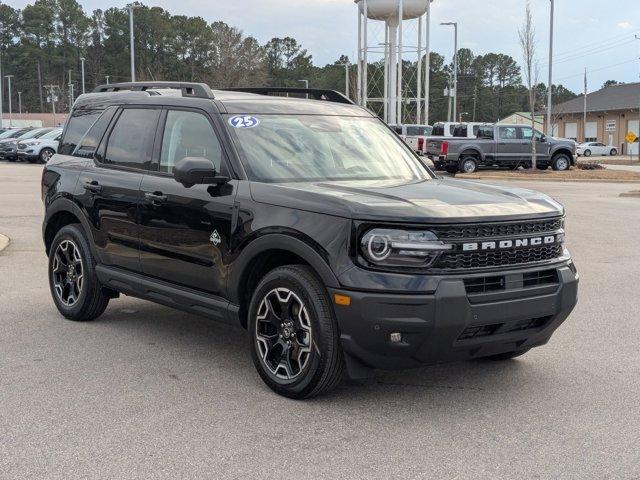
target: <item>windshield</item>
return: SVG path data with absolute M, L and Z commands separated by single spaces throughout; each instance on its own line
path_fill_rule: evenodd
M 329 180 L 387 180 L 414 181 L 430 178 L 427 171 L 396 136 L 379 119 L 356 117 L 301 115 L 273 115 L 245 116 L 241 115 L 228 117 L 229 130 L 236 134 L 242 155 L 244 167 L 251 180 L 266 182 L 320 181 Z
M 25 130 L 22 129 L 18 130 L 9 130 L 1 134 L 0 135 L 0 139 L 16 138 L 17 137 L 25 133 L 27 131 Z
M 44 140 L 47 139 L 53 139 L 57 137 L 57 136 L 61 134 L 62 130 L 58 129 L 54 130 L 53 130 L 41 136 L 40 138 Z
M 39 129 L 35 129 L 35 130 L 28 131 L 22 134 L 18 139 L 21 140 L 32 138 L 38 138 L 51 130 L 49 129 L 43 130 Z

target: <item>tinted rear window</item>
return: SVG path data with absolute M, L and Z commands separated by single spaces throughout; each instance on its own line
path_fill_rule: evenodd
M 93 124 L 88 131 L 80 141 L 78 146 L 72 155 L 88 158 L 92 158 L 95 151 L 99 144 L 117 109 L 117 107 L 109 107 Z
M 79 142 L 102 112 L 102 110 L 95 110 L 81 109 L 73 112 L 64 131 L 63 137 L 59 147 L 58 153 L 65 155 L 70 155 L 76 148 Z
M 444 130 L 444 124 L 436 123 L 433 127 L 431 134 L 433 136 L 443 136 L 445 135 Z

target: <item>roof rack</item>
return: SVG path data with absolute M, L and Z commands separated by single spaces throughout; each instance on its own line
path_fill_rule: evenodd
M 182 97 L 207 98 L 211 99 L 215 97 L 209 86 L 203 83 L 181 82 L 148 81 L 150 82 L 131 82 L 107 84 L 100 85 L 93 90 L 93 93 L 98 93 L 124 91 L 146 91 L 152 89 L 177 89 L 182 91 Z
M 314 99 L 346 104 L 355 104 L 350 99 L 338 91 L 327 89 L 312 89 L 293 87 L 240 87 L 236 88 L 224 88 L 220 90 L 233 91 L 248 93 L 253 93 L 262 95 L 279 94 L 290 94 L 288 93 L 302 94 Z

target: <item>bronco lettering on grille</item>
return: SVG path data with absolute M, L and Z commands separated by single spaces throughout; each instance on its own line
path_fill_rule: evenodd
M 498 250 L 528 247 L 533 247 L 543 245 L 549 245 L 562 242 L 562 234 L 555 234 L 538 237 L 536 237 L 513 239 L 508 239 L 496 241 L 473 242 L 462 244 L 462 251 L 479 251 Z

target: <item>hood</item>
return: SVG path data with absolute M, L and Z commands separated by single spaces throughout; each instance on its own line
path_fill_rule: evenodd
M 450 179 L 433 179 L 413 183 L 373 182 L 354 181 L 346 182 L 326 182 L 275 184 L 251 183 L 252 198 L 258 202 L 361 220 L 393 222 L 428 223 L 470 222 L 558 216 L 564 213 L 563 207 L 551 198 L 538 192 L 517 188 L 509 188 L 475 182 Z

